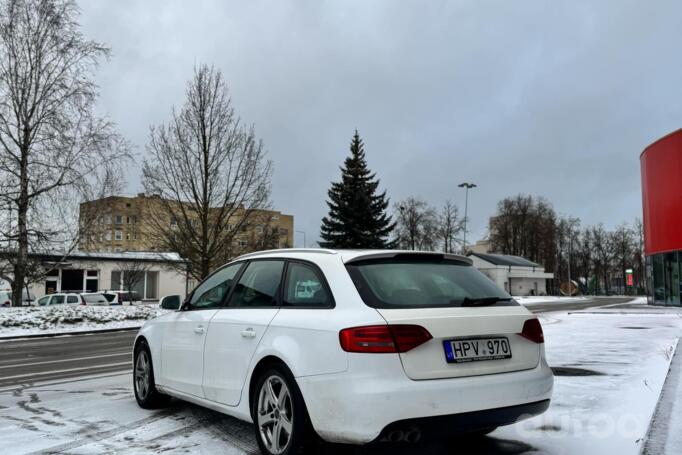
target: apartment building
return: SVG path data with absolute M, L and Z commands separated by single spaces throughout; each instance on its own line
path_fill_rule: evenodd
M 141 193 L 134 197 L 114 196 L 83 203 L 80 207 L 81 240 L 78 249 L 88 252 L 114 252 L 165 251 L 164 246 L 159 244 L 156 233 L 160 225 L 179 229 L 178 220 L 163 210 L 164 204 L 159 196 Z M 292 247 L 294 233 L 293 216 L 270 210 L 258 210 L 252 212 L 248 219 L 248 223 L 242 223 L 234 237 L 235 251 L 245 252 L 251 250 Z M 226 229 L 236 229 L 243 217 L 244 211 L 240 209 L 236 211 L 234 224 L 228 224 Z

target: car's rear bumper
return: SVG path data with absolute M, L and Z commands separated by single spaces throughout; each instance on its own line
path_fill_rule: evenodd
M 378 440 L 393 429 L 411 423 L 427 422 L 434 418 L 438 425 L 435 431 L 444 434 L 510 424 L 541 413 L 547 409 L 553 388 L 553 375 L 544 357 L 536 368 L 522 371 L 461 378 L 413 381 L 405 376 L 399 359 L 392 355 L 359 355 L 349 355 L 349 369 L 344 373 L 297 378 L 314 428 L 323 439 L 332 442 L 363 444 Z

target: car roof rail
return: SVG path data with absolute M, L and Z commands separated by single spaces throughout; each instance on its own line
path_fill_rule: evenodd
M 274 249 L 266 250 L 243 254 L 233 259 L 233 261 L 236 260 L 255 257 L 268 255 L 276 253 L 305 253 L 322 254 L 331 255 L 338 254 L 338 251 L 329 249 L 321 248 L 282 248 L 280 249 Z

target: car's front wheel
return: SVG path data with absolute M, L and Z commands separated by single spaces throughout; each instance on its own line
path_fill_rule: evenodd
M 252 405 L 252 412 L 257 442 L 263 454 L 272 455 L 287 455 L 301 453 L 311 441 L 312 432 L 304 402 L 300 391 L 292 375 L 283 368 L 273 368 L 262 374 L 256 384 Z
M 142 340 L 137 346 L 135 350 L 134 357 L 133 383 L 136 400 L 139 406 L 145 409 L 153 409 L 168 403 L 169 397 L 157 391 L 154 377 L 154 373 L 150 350 L 146 341 Z

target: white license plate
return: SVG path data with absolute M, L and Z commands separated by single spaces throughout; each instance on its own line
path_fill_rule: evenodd
M 512 358 L 512 353 L 508 338 L 504 337 L 492 337 L 488 338 L 469 338 L 443 341 L 447 363 L 460 363 L 476 361 L 493 360 Z

